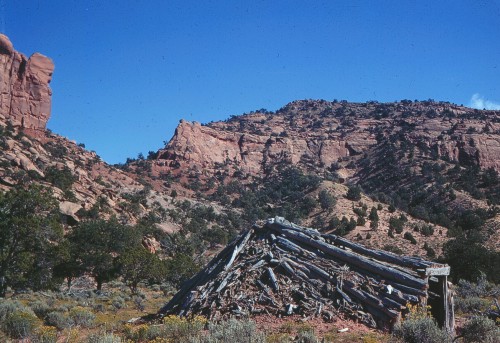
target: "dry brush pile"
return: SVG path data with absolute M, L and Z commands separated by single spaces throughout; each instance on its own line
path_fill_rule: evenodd
M 327 321 L 333 320 L 336 315 L 357 320 L 369 326 L 389 329 L 399 321 L 408 304 L 425 304 L 429 295 L 428 280 L 421 272 L 434 267 L 447 268 L 416 257 L 403 257 L 387 252 L 369 249 L 334 235 L 322 234 L 315 230 L 301 227 L 288 222 L 282 218 L 277 217 L 268 221 L 262 227 L 256 226 L 245 232 L 226 247 L 201 271 L 185 283 L 180 291 L 160 310 L 160 314 L 175 314 L 183 316 L 202 315 L 212 320 L 216 320 L 262 314 L 273 314 L 277 316 L 298 315 L 305 317 L 321 317 Z

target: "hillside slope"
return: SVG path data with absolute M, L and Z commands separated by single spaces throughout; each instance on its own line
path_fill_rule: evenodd
M 292 102 L 274 113 L 263 109 L 206 125 L 181 121 L 172 139 L 163 149 L 123 165 L 109 166 L 93 152 L 45 129 L 50 113 L 50 82 L 53 70 L 53 62 L 39 53 L 28 58 L 14 50 L 7 37 L 0 36 L 0 56 L 3 67 L 0 74 L 2 100 L 0 104 L 0 187 L 4 189 L 32 182 L 51 186 L 69 225 L 88 218 L 117 216 L 124 223 L 134 223 L 145 218 L 171 235 L 164 244 L 174 250 L 187 243 L 191 254 L 217 250 L 241 229 L 257 220 L 277 215 L 327 231 L 334 231 L 378 248 L 433 257 L 440 255 L 443 243 L 467 230 L 480 228 L 485 235 L 489 246 L 498 249 L 500 233 L 496 208 L 500 198 L 498 171 L 500 167 L 500 112 L 475 110 L 443 102 L 405 100 L 395 103 L 349 103 L 344 101 L 304 100 Z
M 477 223 L 488 238 L 486 244 L 495 249 L 500 248 L 497 209 L 500 192 L 498 173 L 500 166 L 500 112 L 473 109 L 444 102 L 403 100 L 395 103 L 349 103 L 344 101 L 302 100 L 293 102 L 274 112 L 260 110 L 205 125 L 194 122 L 181 121 L 169 143 L 146 160 L 132 161 L 126 167 L 147 177 L 160 188 L 165 182 L 183 185 L 185 196 L 221 200 L 221 193 L 228 196 L 224 201 L 237 205 L 242 192 L 258 189 L 288 166 L 294 166 L 306 174 L 337 184 L 357 185 L 374 201 L 405 213 L 406 217 L 437 225 L 435 232 L 442 232 L 443 240 L 427 238 L 419 240 L 419 244 L 441 242 L 465 232 L 477 229 Z M 324 224 L 330 221 L 332 215 L 312 211 L 305 223 Z M 338 217 L 349 216 L 357 205 L 351 204 L 351 210 L 344 206 L 333 210 Z M 389 219 L 395 215 L 387 215 L 380 223 L 380 228 L 390 231 Z M 231 190 L 235 184 L 239 185 L 238 191 Z M 337 194 L 338 200 L 345 197 Z

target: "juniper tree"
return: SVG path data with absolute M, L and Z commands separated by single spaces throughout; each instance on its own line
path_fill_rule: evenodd
M 0 297 L 4 297 L 8 286 L 17 289 L 28 288 L 37 289 L 43 289 L 52 286 L 53 278 L 53 268 L 58 258 L 60 244 L 63 239 L 63 231 L 57 204 L 49 189 L 38 186 L 32 185 L 27 188 L 14 188 L 7 192 L 0 195 Z

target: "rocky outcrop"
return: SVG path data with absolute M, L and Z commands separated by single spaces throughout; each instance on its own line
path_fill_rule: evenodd
M 500 113 L 495 111 L 481 111 L 447 103 L 402 101 L 398 103 L 353 103 L 306 100 L 292 102 L 275 113 L 259 112 L 233 117 L 229 120 L 202 125 L 181 120 L 171 141 L 160 151 L 153 170 L 158 174 L 169 171 L 193 169 L 217 172 L 222 167 L 229 167 L 254 176 L 260 175 L 272 166 L 283 162 L 322 173 L 336 164 L 353 156 L 365 154 L 382 142 L 415 146 L 425 156 L 436 156 L 465 165 L 477 165 L 482 168 L 493 168 L 500 172 Z
M 349 147 L 350 143 L 355 144 L 354 140 L 350 142 L 339 138 L 323 137 L 319 136 L 311 137 L 304 136 L 290 137 L 275 135 L 264 135 L 252 132 L 235 132 L 223 130 L 217 127 L 203 126 L 196 122 L 181 121 L 175 132 L 174 136 L 168 145 L 163 149 L 159 151 L 157 165 L 172 168 L 182 165 L 195 166 L 206 169 L 217 169 L 218 166 L 227 165 L 237 166 L 243 172 L 255 175 L 261 173 L 266 164 L 276 164 L 281 162 L 297 164 L 310 158 L 321 164 L 329 166 L 340 158 L 348 157 L 352 152 Z M 362 144 L 370 143 L 366 141 Z
M 54 68 L 52 60 L 45 56 L 37 53 L 28 58 L 24 55 L 14 50 L 13 46 L 8 37 L 0 33 L 0 119 L 10 121 L 13 125 L 36 130 L 44 130 L 50 116 L 51 106 L 51 90 L 49 86 Z
M 83 207 L 79 204 L 67 201 L 63 201 L 59 203 L 59 207 L 60 213 L 66 216 L 75 222 L 79 222 L 79 217 L 78 219 L 77 212 Z

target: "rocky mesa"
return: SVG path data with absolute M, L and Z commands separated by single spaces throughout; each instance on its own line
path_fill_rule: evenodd
M 233 116 L 230 120 L 202 125 L 196 122 L 181 121 L 171 141 L 158 153 L 157 164 L 159 170 L 174 170 L 181 166 L 185 169 L 195 165 L 203 169 L 215 169 L 222 164 L 230 164 L 245 173 L 260 175 L 270 166 L 284 162 L 319 171 L 329 168 L 341 160 L 366 153 L 386 139 L 399 142 L 404 141 L 418 147 L 429 156 L 433 155 L 462 164 L 500 170 L 500 112 L 476 110 L 448 103 L 428 101 L 419 102 L 405 101 L 394 103 L 369 102 L 365 103 L 330 102 L 321 100 L 304 100 L 290 103 L 276 112 L 258 111 L 240 116 Z

